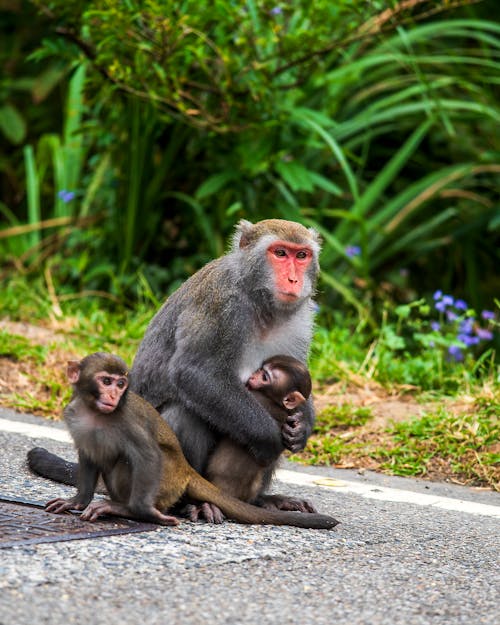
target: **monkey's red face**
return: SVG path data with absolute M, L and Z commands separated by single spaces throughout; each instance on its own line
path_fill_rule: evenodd
M 264 364 L 263 366 L 252 374 L 246 383 L 247 388 L 254 390 L 264 390 L 270 387 L 278 394 L 281 389 L 285 387 L 288 380 L 288 376 L 283 370 L 278 367 L 274 367 L 268 364 Z
M 261 390 L 273 384 L 273 372 L 271 368 L 267 366 L 263 366 L 263 367 L 254 372 L 247 381 L 246 384 L 247 388 L 254 390 Z
M 117 407 L 128 386 L 128 381 L 126 377 L 102 371 L 95 374 L 94 378 L 99 391 L 99 395 L 95 403 L 98 410 L 103 413 L 108 414 L 114 411 Z
M 293 302 L 300 298 L 302 294 L 306 272 L 313 259 L 313 252 L 311 248 L 305 245 L 301 245 L 282 241 L 276 241 L 267 249 L 267 258 L 272 268 L 275 282 L 275 294 L 278 300 L 285 302 Z

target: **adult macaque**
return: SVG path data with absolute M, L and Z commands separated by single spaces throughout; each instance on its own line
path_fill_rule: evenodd
M 262 509 L 230 497 L 199 475 L 186 461 L 175 434 L 149 403 L 128 389 L 129 383 L 127 367 L 118 356 L 96 352 L 79 362 L 73 361 L 68 364 L 68 377 L 73 386 L 74 392 L 71 400 L 64 410 L 64 416 L 78 452 L 79 463 L 78 470 L 77 495 L 69 499 L 58 498 L 47 502 L 47 511 L 58 513 L 71 509 L 83 510 L 81 518 L 90 522 L 106 514 L 142 519 L 166 525 L 178 525 L 177 517 L 164 514 L 185 494 L 190 498 L 214 504 L 228 517 L 244 523 L 257 523 L 328 529 L 338 524 L 334 518 L 325 515 Z M 101 474 L 110 499 L 92 501 L 98 479 Z M 49 453 L 38 448 L 37 454 Z
M 274 462 L 285 448 L 294 451 L 302 450 L 313 427 L 314 411 L 310 398 L 302 409 L 303 417 L 279 425 L 245 386 L 245 382 L 264 360 L 276 354 L 287 354 L 305 363 L 312 335 L 314 305 L 312 298 L 318 271 L 319 237 L 315 231 L 293 222 L 273 219 L 252 224 L 242 220 L 237 227 L 232 248 L 228 254 L 211 262 L 186 281 L 165 303 L 150 323 L 135 359 L 132 370 L 132 389 L 152 404 L 176 433 L 188 462 L 200 473 L 205 474 L 211 454 L 221 439 L 227 437 L 248 450 L 258 464 L 267 467 L 258 500 L 259 506 L 306 511 L 314 509 L 307 502 L 275 495 L 264 495 L 272 476 Z M 55 465 L 46 457 L 32 454 L 28 462 L 35 472 L 60 481 L 68 479 L 69 466 L 60 459 Z
M 269 468 L 265 473 L 258 505 L 309 512 L 313 507 L 305 501 L 264 494 L 272 477 L 272 464 L 285 448 L 294 451 L 302 450 L 313 427 L 314 413 L 311 398 L 302 409 L 303 417 L 280 426 L 245 387 L 246 381 L 264 360 L 276 354 L 286 354 L 306 363 L 313 327 L 314 304 L 312 298 L 318 272 L 319 238 L 315 231 L 293 222 L 273 219 L 252 224 L 245 220 L 238 223 L 231 252 L 203 267 L 171 295 L 150 323 L 133 364 L 133 390 L 153 404 L 176 433 L 188 462 L 204 476 L 209 459 L 219 440 L 226 436 L 248 449 L 257 462 Z
M 302 415 L 297 412 L 310 396 L 312 386 L 310 374 L 306 366 L 291 356 L 279 355 L 267 359 L 257 371 L 252 374 L 246 383 L 246 387 L 275 420 L 282 425 L 289 419 L 298 419 Z M 206 478 L 224 492 L 244 501 L 251 502 L 258 500 L 258 496 L 262 489 L 266 468 L 257 463 L 253 457 L 244 447 L 225 437 L 220 441 L 209 459 L 206 471 Z M 192 518 L 201 510 L 194 506 L 189 509 Z M 212 515 L 217 516 L 219 512 L 212 507 Z M 272 463 L 272 470 L 276 467 L 277 460 Z

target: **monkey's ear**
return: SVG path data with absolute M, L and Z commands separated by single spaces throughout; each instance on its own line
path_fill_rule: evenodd
M 303 395 L 298 391 L 292 391 L 284 397 L 283 402 L 284 407 L 289 410 L 295 409 L 299 405 L 306 401 Z
M 235 233 L 233 237 L 233 250 L 236 250 L 238 248 L 242 248 L 247 247 L 250 241 L 250 233 L 254 225 L 250 222 L 242 219 L 237 225 Z
M 71 384 L 75 384 L 78 382 L 80 375 L 80 361 L 67 361 L 67 375 L 68 379 Z

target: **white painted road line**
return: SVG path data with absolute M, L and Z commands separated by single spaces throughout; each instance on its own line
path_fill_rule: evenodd
M 309 486 L 319 486 L 325 488 L 336 489 L 340 492 L 348 492 L 372 499 L 384 501 L 407 503 L 455 511 L 491 516 L 500 518 L 500 506 L 491 505 L 435 495 L 431 495 L 370 484 L 322 477 L 318 475 L 300 473 L 293 471 L 279 469 L 276 473 L 277 479 L 293 484 Z
M 71 442 L 72 440 L 68 432 L 64 430 L 53 428 L 46 426 L 37 425 L 0 418 L 0 430 L 7 432 L 20 434 L 32 438 L 45 438 L 62 442 Z
M 330 478 L 319 475 L 309 474 L 282 469 L 277 469 L 276 478 L 281 481 L 292 484 L 325 488 L 338 490 L 339 493 L 350 493 L 376 500 L 406 503 L 474 514 L 490 516 L 500 518 L 500 506 L 491 505 L 435 495 L 425 494 L 364 483 Z M 71 438 L 68 432 L 48 426 L 37 425 L 0 418 L 0 431 L 20 434 L 32 438 L 44 438 L 64 442 L 71 442 Z

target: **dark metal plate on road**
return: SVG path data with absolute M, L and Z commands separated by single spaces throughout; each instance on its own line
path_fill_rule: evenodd
M 15 498 L 0 497 L 0 548 L 6 548 L 23 545 L 84 539 L 155 530 L 160 526 L 150 523 L 143 523 L 121 518 L 111 517 L 104 518 L 95 522 L 86 522 L 81 520 L 78 514 L 69 513 L 57 514 L 46 512 L 42 503 Z

